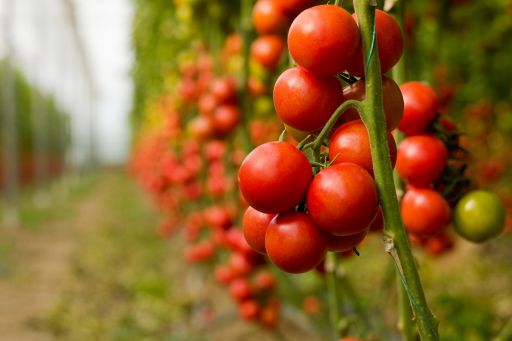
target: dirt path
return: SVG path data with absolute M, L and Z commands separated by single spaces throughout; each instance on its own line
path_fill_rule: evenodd
M 0 231 L 2 239 L 12 241 L 13 246 L 10 266 L 13 270 L 12 274 L 5 278 L 0 278 L 0 340 L 33 341 L 52 339 L 51 335 L 36 327 L 39 322 L 57 301 L 72 279 L 72 258 L 83 235 L 88 233 L 95 226 L 99 226 L 95 222 L 103 213 L 102 199 L 113 189 L 103 177 L 101 182 L 96 184 L 90 193 L 73 205 L 73 214 L 61 219 L 45 223 L 39 229 L 32 231 L 21 228 L 14 231 Z

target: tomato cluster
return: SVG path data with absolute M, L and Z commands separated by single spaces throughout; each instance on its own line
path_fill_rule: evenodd
M 328 145 L 311 154 L 286 141 L 268 142 L 257 147 L 242 162 L 238 176 L 240 192 L 250 206 L 244 215 L 243 230 L 247 241 L 256 251 L 267 255 L 273 263 L 287 272 L 298 273 L 313 269 L 323 260 L 327 251 L 344 252 L 352 249 L 362 241 L 370 230 L 382 230 L 383 224 L 374 178 L 368 131 L 356 111 L 350 109 L 343 117 L 330 137 Z M 277 79 L 273 93 L 274 106 L 288 133 L 297 140 L 309 134 L 316 135 L 326 124 L 338 107 L 347 99 L 364 100 L 366 87 L 362 79 L 344 88 L 337 75 L 344 70 L 357 70 L 362 61 L 360 38 L 356 18 L 339 6 L 320 5 L 305 9 L 292 21 L 288 35 L 288 49 L 297 66 L 285 70 Z M 377 11 L 377 39 L 382 48 L 379 54 L 384 61 L 382 71 L 387 71 L 399 60 L 402 50 L 401 34 L 396 22 L 385 12 Z M 391 132 L 402 118 L 403 102 L 399 87 L 392 79 L 383 77 L 386 119 L 388 123 L 388 142 L 392 165 L 396 160 L 396 145 Z

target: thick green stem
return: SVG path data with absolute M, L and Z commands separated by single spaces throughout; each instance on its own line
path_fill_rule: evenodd
M 331 325 L 334 330 L 336 338 L 337 339 L 341 336 L 339 327 L 340 321 L 340 315 L 338 301 L 338 296 L 336 282 L 336 257 L 335 253 L 329 252 L 326 257 L 326 262 L 325 266 L 326 270 L 326 283 L 328 292 L 329 314 Z
M 251 42 L 252 28 L 251 16 L 252 10 L 252 0 L 242 0 L 241 9 L 241 33 L 243 44 L 243 64 L 241 78 L 242 89 L 241 90 L 242 117 L 240 127 L 240 134 L 244 148 L 247 153 L 251 151 L 253 147 L 249 131 L 249 121 L 251 110 L 250 99 L 248 90 L 249 70 L 250 40 Z
M 415 314 L 419 333 L 422 340 L 439 340 L 437 329 L 437 322 L 430 310 L 426 301 L 421 282 L 402 221 L 394 184 L 393 175 L 386 135 L 385 120 L 382 104 L 382 83 L 378 53 L 377 44 L 372 45 L 375 32 L 375 0 L 355 0 L 354 3 L 360 29 L 365 61 L 366 97 L 362 103 L 364 108 L 360 113 L 369 133 L 372 155 L 374 173 L 380 201 L 384 216 L 386 240 L 386 251 L 392 256 L 397 268 L 397 273 L 407 293 Z

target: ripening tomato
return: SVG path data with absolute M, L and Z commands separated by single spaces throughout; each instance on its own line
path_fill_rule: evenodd
M 451 217 L 451 208 L 441 194 L 429 188 L 416 188 L 410 187 L 404 195 L 401 205 L 401 213 L 404 224 L 407 230 L 415 234 L 424 235 L 432 235 L 439 232 L 450 223 Z
M 421 132 L 435 119 L 438 111 L 438 99 L 436 94 L 431 87 L 421 82 L 415 81 L 402 84 L 400 87 L 403 97 L 404 103 L 404 109 L 403 116 L 398 126 L 399 130 L 409 135 Z
M 239 313 L 240 317 L 246 320 L 254 320 L 258 318 L 260 311 L 260 306 L 257 301 L 253 300 L 246 300 L 248 301 L 241 302 L 239 306 Z
M 307 206 L 311 217 L 318 227 L 331 234 L 341 236 L 353 235 L 368 229 L 377 211 L 378 205 L 377 191 L 374 180 L 364 168 L 352 163 L 339 163 L 323 169 L 314 177 L 307 194 Z
M 442 141 L 434 136 L 426 135 L 415 135 L 407 137 L 401 141 L 398 147 L 396 169 L 399 175 L 406 181 L 411 184 L 421 186 L 429 185 L 439 178 L 445 168 L 448 158 L 448 150 Z
M 318 77 L 305 69 L 300 67 L 295 67 L 287 70 L 280 75 L 275 84 L 273 95 L 275 110 L 282 121 L 293 128 L 308 132 L 312 132 L 322 128 L 337 108 L 343 101 L 343 88 L 337 79 L 333 77 Z
M 381 73 L 384 73 L 388 71 L 399 61 L 403 51 L 403 39 L 400 27 L 394 18 L 387 13 L 381 10 L 376 10 L 376 19 L 376 38 L 381 69 Z M 346 67 L 348 72 L 359 77 L 364 77 L 364 69 L 362 49 L 363 48 L 359 47 L 353 57 L 351 63 Z M 353 15 L 357 23 L 357 17 L 354 12 Z
M 272 299 L 266 306 L 261 309 L 260 316 L 260 322 L 263 327 L 268 328 L 272 328 L 276 327 L 277 321 L 278 323 L 279 313 L 279 303 L 276 299 Z
M 454 220 L 454 229 L 459 235 L 468 240 L 477 243 L 484 242 L 500 234 L 503 230 L 505 226 L 506 211 L 504 205 L 496 194 L 482 190 L 476 190 L 467 194 L 460 200 L 455 209 Z
M 214 96 L 218 103 L 223 104 L 228 104 L 235 103 L 237 99 L 237 88 L 236 83 L 234 79 L 230 77 L 225 77 L 223 78 L 217 79 L 212 83 L 211 88 L 211 94 Z
M 286 213 L 278 214 L 269 224 L 266 235 L 265 244 L 268 256 L 273 263 L 281 269 L 287 272 L 294 273 L 299 273 L 306 272 L 316 267 L 322 260 L 325 256 L 326 250 L 326 239 L 323 233 L 318 229 L 310 218 L 306 213 L 293 211 Z
M 257 62 L 265 68 L 271 71 L 275 70 L 279 64 L 282 55 L 286 48 L 286 45 L 284 41 L 280 36 L 274 35 L 263 35 L 254 40 L 251 46 L 251 58 Z
M 314 0 L 274 0 L 275 3 L 281 8 L 287 12 L 294 15 L 311 6 L 315 4 L 317 2 Z
M 273 0 L 258 0 L 253 7 L 252 20 L 256 31 L 261 35 L 268 34 L 281 34 L 285 33 L 291 20 L 287 13 Z
M 327 238 L 327 250 L 335 252 L 342 252 L 351 250 L 363 241 L 366 237 L 369 231 L 368 229 L 363 230 L 363 231 L 353 235 L 344 236 L 340 236 L 328 235 Z
M 256 251 L 262 254 L 266 254 L 265 247 L 265 237 L 266 231 L 270 222 L 275 215 L 266 213 L 260 212 L 249 206 L 244 213 L 242 225 L 243 231 L 244 236 L 248 244 Z
M 387 130 L 391 131 L 397 127 L 402 117 L 404 109 L 404 102 L 402 94 L 398 85 L 394 80 L 385 76 L 382 76 L 382 93 L 383 109 L 385 116 Z M 343 92 L 345 100 L 352 99 L 363 101 L 365 98 L 365 80 L 361 79 L 355 83 L 345 88 Z M 342 114 L 341 120 L 345 122 L 356 119 L 360 119 L 359 113 L 354 109 L 350 109 Z
M 371 153 L 370 142 L 367 129 L 361 120 L 354 120 L 346 123 L 337 128 L 331 136 L 329 144 L 329 160 L 335 164 L 340 163 L 349 162 L 354 163 L 362 167 L 373 175 L 373 167 Z M 394 167 L 397 155 L 397 150 L 395 141 L 392 135 L 388 133 L 387 139 L 391 160 L 391 165 Z
M 249 299 L 253 296 L 253 291 L 251 286 L 247 279 L 243 278 L 238 278 L 234 280 L 233 280 L 230 285 L 230 292 L 232 297 L 236 300 L 240 302 L 242 302 Z
M 285 212 L 292 209 L 303 200 L 312 179 L 312 171 L 308 159 L 294 146 L 286 142 L 268 142 L 257 147 L 245 158 L 240 167 L 238 179 L 240 190 L 248 203 L 257 210 L 266 213 L 276 213 Z
M 360 37 L 358 28 L 354 19 L 347 11 L 340 7 L 335 5 L 319 5 L 307 9 L 298 15 L 292 23 L 288 35 L 288 41 L 289 51 L 295 62 L 299 65 L 318 75 L 333 76 L 344 70 L 348 67 L 354 53 L 360 46 Z
M 221 135 L 225 135 L 233 131 L 238 124 L 241 118 L 241 114 L 240 111 L 236 105 L 225 104 L 218 107 L 214 112 L 212 118 L 213 125 L 216 132 Z

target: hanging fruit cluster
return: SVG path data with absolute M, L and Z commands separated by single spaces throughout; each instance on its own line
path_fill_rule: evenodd
M 404 115 L 397 128 L 407 136 L 398 145 L 397 164 L 397 172 L 406 183 L 406 191 L 403 197 L 401 207 L 403 221 L 414 242 L 425 247 L 430 253 L 438 254 L 453 247 L 453 239 L 446 229 L 453 222 L 455 231 L 468 240 L 476 242 L 482 242 L 500 233 L 504 223 L 504 214 L 498 199 L 490 193 L 479 195 L 483 197 L 490 196 L 494 198 L 482 199 L 478 201 L 472 200 L 473 205 L 483 206 L 477 209 L 480 214 L 485 207 L 494 212 L 492 222 L 473 222 L 474 227 L 470 227 L 471 223 L 467 218 L 469 209 L 467 201 L 478 195 L 476 191 L 463 196 L 471 190 L 471 184 L 465 175 L 466 165 L 466 152 L 460 145 L 460 135 L 456 124 L 448 118 L 439 114 L 439 101 L 433 89 L 424 83 L 413 81 L 402 85 L 401 89 L 404 99 Z M 456 213 L 452 220 L 452 208 Z M 465 232 L 469 229 L 475 232 Z
M 288 50 L 297 65 L 283 72 L 276 81 L 273 92 L 275 109 L 290 135 L 298 140 L 306 136 L 297 146 L 285 141 L 268 142 L 255 148 L 243 161 L 239 173 L 240 191 L 250 206 L 244 215 L 243 230 L 248 243 L 257 251 L 268 256 L 272 262 L 285 271 L 295 273 L 306 272 L 316 267 L 324 258 L 327 251 L 342 252 L 352 249 L 362 241 L 370 230 L 382 230 L 383 221 L 374 180 L 369 138 L 366 127 L 355 110 L 346 112 L 328 142 L 323 139 L 333 126 L 328 123 L 339 106 L 348 99 L 362 100 L 365 96 L 363 79 L 343 89 L 340 77 L 353 81 L 354 77 L 342 72 L 348 70 L 357 75 L 362 75 L 359 70 L 363 63 L 357 18 L 339 6 L 331 5 L 320 5 L 303 10 L 292 23 L 288 35 Z M 402 50 L 402 40 L 399 28 L 394 19 L 384 12 L 377 11 L 377 37 L 383 72 L 387 71 L 399 60 Z M 388 125 L 388 142 L 393 166 L 396 159 L 396 146 L 390 131 L 396 127 L 402 115 L 403 105 L 399 87 L 391 79 L 384 77 L 385 109 Z M 316 136 L 316 141 L 310 142 L 311 136 Z

